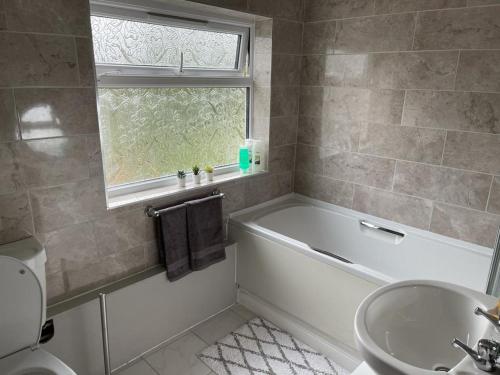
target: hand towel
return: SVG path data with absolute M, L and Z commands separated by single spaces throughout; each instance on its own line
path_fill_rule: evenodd
M 167 277 L 169 281 L 175 281 L 183 277 L 191 272 L 189 261 L 189 253 L 187 229 L 187 204 L 183 204 L 166 209 L 162 212 L 157 220 L 158 244 L 161 262 L 165 265 L 167 272 Z
M 192 270 L 200 270 L 205 268 L 226 258 L 224 241 L 222 207 L 222 198 L 218 196 L 213 196 L 187 202 L 187 219 L 190 265 Z

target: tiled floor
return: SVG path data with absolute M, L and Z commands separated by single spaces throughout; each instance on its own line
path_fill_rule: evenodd
M 169 344 L 146 356 L 131 366 L 119 372 L 119 375 L 215 375 L 209 368 L 195 356 L 206 347 L 225 336 L 242 325 L 247 321 L 255 317 L 253 313 L 240 305 L 236 305 L 197 327 Z

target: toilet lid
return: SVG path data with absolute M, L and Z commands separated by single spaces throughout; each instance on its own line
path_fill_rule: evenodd
M 38 279 L 29 267 L 20 261 L 14 258 L 6 256 L 0 256 L 0 352 L 0 359 L 20 350 L 37 345 L 41 333 L 42 323 L 43 296 L 42 288 Z

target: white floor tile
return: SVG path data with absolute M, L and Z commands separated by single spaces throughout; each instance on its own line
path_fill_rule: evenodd
M 192 333 L 189 333 L 144 358 L 160 375 L 206 375 L 212 371 L 195 356 L 208 345 Z
M 256 314 L 255 314 L 251 311 L 242 305 L 238 304 L 237 304 L 230 308 L 233 311 L 246 320 L 250 320 L 256 317 Z
M 155 371 L 143 360 L 141 360 L 131 366 L 126 368 L 118 373 L 118 375 L 157 375 Z
M 244 319 L 239 315 L 229 309 L 218 315 L 208 321 L 193 329 L 194 332 L 200 337 L 208 344 L 213 344 L 219 339 L 225 336 L 245 323 L 245 319 Z

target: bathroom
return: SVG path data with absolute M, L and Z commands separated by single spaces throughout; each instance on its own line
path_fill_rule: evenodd
M 500 0 L 0 0 L 0 361 L 0 375 L 150 375 L 337 374 L 372 375 L 452 373 L 465 375 L 500 371 L 498 300 L 500 293 Z M 195 268 L 192 263 L 194 242 L 201 246 L 200 254 L 215 243 L 219 256 Z M 172 271 L 181 246 L 186 252 L 187 268 Z M 174 218 L 179 207 L 184 216 Z

